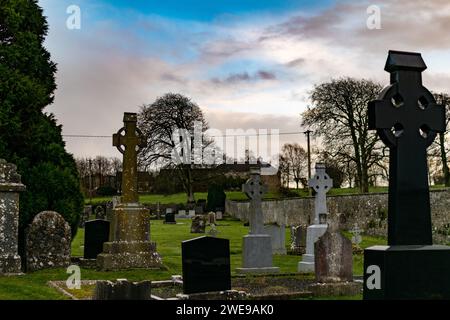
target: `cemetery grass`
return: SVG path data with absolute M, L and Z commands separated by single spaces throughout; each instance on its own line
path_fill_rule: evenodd
M 197 237 L 202 235 L 190 234 L 190 220 L 180 218 L 177 225 L 165 225 L 159 220 L 152 220 L 152 240 L 157 242 L 158 252 L 161 254 L 166 270 L 129 270 L 113 272 L 103 272 L 93 269 L 81 268 L 81 280 L 115 280 L 119 278 L 125 278 L 133 281 L 150 280 L 168 280 L 173 275 L 182 275 L 181 256 L 181 241 Z M 0 300 L 19 300 L 23 299 L 28 300 L 49 299 L 47 300 L 69 299 L 55 289 L 48 286 L 47 281 L 65 281 L 68 277 L 65 269 L 48 269 L 20 276 L 10 277 L 0 277 Z M 244 227 L 242 222 L 233 220 L 222 220 L 218 224 L 219 237 L 230 239 L 230 256 L 232 275 L 236 274 L 235 269 L 241 266 L 242 242 L 242 237 L 248 233 L 248 227 Z M 280 273 L 295 275 L 297 271 L 297 264 L 300 260 L 300 256 L 288 255 L 275 255 L 273 261 L 275 266 L 280 267 Z M 80 228 L 72 244 L 72 256 L 81 257 L 83 253 L 84 230 Z M 362 248 L 373 245 L 387 243 L 383 238 L 378 238 L 363 236 Z M 362 276 L 363 264 L 362 254 L 356 254 L 354 258 L 354 274 Z M 72 291 L 76 296 L 82 298 L 89 294 L 93 287 L 84 287 L 76 292 Z M 289 229 L 286 229 L 286 243 L 289 244 Z M 330 297 L 330 299 L 345 298 L 352 299 L 352 297 Z M 345 236 L 352 236 L 346 232 Z
M 140 195 L 139 201 L 144 204 L 154 204 L 158 203 L 165 204 L 183 204 L 187 203 L 187 197 L 185 193 L 178 193 L 169 195 L 157 194 L 150 194 Z M 356 188 L 332 188 L 328 194 L 329 195 L 343 195 L 358 194 L 359 190 Z M 249 199 L 247 197 L 242 191 L 225 191 L 228 200 L 237 201 L 245 201 Z M 88 198 L 84 199 L 86 204 L 94 204 L 103 203 L 111 200 L 112 196 L 107 196 L 103 197 L 95 197 L 91 200 Z M 284 197 L 281 193 L 273 192 L 268 192 L 263 199 L 268 200 L 272 200 L 284 198 Z M 369 193 L 388 193 L 388 187 L 370 187 Z M 307 190 L 303 189 L 290 189 L 300 197 L 308 197 L 309 195 Z M 194 194 L 196 200 L 207 200 L 207 192 L 198 192 Z M 436 190 L 445 189 L 444 185 L 434 185 L 429 188 Z

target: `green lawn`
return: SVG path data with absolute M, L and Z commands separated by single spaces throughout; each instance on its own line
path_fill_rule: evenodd
M 152 220 L 152 240 L 156 241 L 159 252 L 167 269 L 163 270 L 134 270 L 115 272 L 101 272 L 91 269 L 82 269 L 82 280 L 92 280 L 103 279 L 114 280 L 120 278 L 125 278 L 136 281 L 145 280 L 155 280 L 170 279 L 171 275 L 182 274 L 181 261 L 181 241 L 199 236 L 190 233 L 190 220 L 179 219 L 179 225 L 164 225 L 160 220 Z M 0 299 L 65 299 L 56 290 L 46 285 L 48 280 L 66 280 L 68 276 L 64 269 L 55 269 L 51 270 L 45 270 L 14 277 L 0 277 Z M 217 228 L 221 237 L 230 239 L 231 267 L 233 275 L 235 269 L 241 265 L 241 250 L 242 236 L 248 233 L 248 227 L 244 227 L 242 222 L 227 220 L 220 222 Z M 298 256 L 284 255 L 274 255 L 274 265 L 280 267 L 281 273 L 295 273 L 297 269 L 297 264 L 302 259 Z M 72 244 L 72 256 L 83 256 L 83 247 L 84 230 L 80 229 Z M 363 236 L 362 247 L 385 243 L 384 239 Z M 354 255 L 354 274 L 362 275 L 362 255 Z M 286 229 L 286 243 L 289 243 L 289 229 Z
M 183 204 L 187 203 L 187 197 L 185 193 L 178 193 L 169 195 L 153 194 L 142 195 L 138 198 L 140 202 L 146 204 L 154 204 L 158 203 L 165 204 Z M 359 190 L 356 188 L 332 188 L 328 194 L 329 195 L 341 195 L 358 194 Z M 227 200 L 240 201 L 248 200 L 247 196 L 242 191 L 226 191 Z M 92 198 L 92 202 L 89 198 L 84 199 L 86 204 L 92 203 L 93 204 L 109 201 L 113 198 L 109 196 L 105 197 L 98 197 Z M 269 200 L 281 199 L 284 196 L 279 193 L 270 192 L 265 195 L 264 199 Z M 388 192 L 388 187 L 370 187 L 369 193 L 384 193 Z M 302 189 L 291 189 L 292 193 L 297 193 L 299 197 L 309 197 L 308 190 Z M 207 192 L 199 192 L 195 193 L 195 200 L 207 199 Z M 444 189 L 444 185 L 433 185 L 430 189 L 437 190 Z

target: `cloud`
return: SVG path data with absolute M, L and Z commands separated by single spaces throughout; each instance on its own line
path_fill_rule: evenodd
M 252 82 L 262 80 L 274 80 L 276 79 L 276 75 L 272 72 L 268 71 L 260 70 L 250 75 L 248 72 L 237 73 L 228 75 L 225 79 L 213 78 L 211 80 L 215 85 L 230 84 L 238 84 L 242 82 Z
M 366 28 L 367 8 L 372 1 L 347 1 L 312 10 L 297 10 L 269 15 L 254 14 L 208 22 L 184 21 L 130 11 L 120 11 L 103 6 L 98 2 L 79 1 L 84 19 L 81 31 L 69 31 L 64 27 L 66 18 L 64 5 L 52 0 L 42 0 L 50 22 L 50 33 L 46 44 L 58 66 L 56 100 L 47 110 L 54 112 L 65 134 L 83 134 L 110 135 L 122 126 L 122 116 L 124 111 L 138 111 L 140 105 L 151 102 L 166 92 L 178 92 L 189 96 L 203 108 L 211 125 L 223 128 L 236 126 L 240 128 L 278 128 L 283 131 L 299 131 L 299 115 L 308 105 L 308 93 L 317 83 L 344 76 L 367 78 L 387 84 L 390 78 L 383 69 L 388 49 L 421 51 L 429 68 L 424 74 L 424 82 L 430 90 L 450 91 L 449 79 L 450 69 L 450 4 L 446 0 L 422 1 L 418 0 L 378 1 L 381 11 L 381 30 L 370 30 Z M 118 155 L 108 139 L 75 140 L 67 138 L 68 149 L 77 155 Z M 302 140 L 301 136 L 286 136 L 282 139 Z

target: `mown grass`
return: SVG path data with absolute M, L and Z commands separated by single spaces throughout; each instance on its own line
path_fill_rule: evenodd
M 158 203 L 163 204 L 185 204 L 187 201 L 187 197 L 185 193 L 179 193 L 168 195 L 156 194 L 152 194 L 140 195 L 139 201 L 144 204 L 154 204 Z M 334 188 L 329 191 L 328 195 L 332 196 L 341 195 L 359 194 L 359 189 L 355 188 Z M 245 201 L 249 199 L 247 197 L 242 191 L 225 191 L 228 200 L 237 201 Z M 113 197 L 96 197 L 91 199 L 87 198 L 85 200 L 85 204 L 95 204 L 110 201 Z M 268 192 L 264 197 L 265 200 L 276 200 L 286 198 L 282 193 L 276 192 Z M 308 197 L 309 195 L 308 190 L 304 189 L 290 189 L 292 195 L 297 194 L 298 197 Z M 384 193 L 388 192 L 388 187 L 369 187 L 369 193 Z M 196 200 L 207 200 L 207 192 L 198 192 L 194 194 Z M 435 190 L 445 189 L 444 185 L 433 185 L 430 189 Z
M 190 220 L 180 218 L 177 225 L 166 225 L 158 220 L 152 220 L 151 233 L 152 240 L 157 243 L 157 249 L 163 259 L 166 270 L 129 270 L 113 272 L 104 272 L 93 269 L 81 268 L 81 274 L 82 280 L 114 280 L 120 278 L 125 278 L 133 281 L 170 279 L 171 275 L 182 275 L 181 254 L 181 242 L 200 236 L 190 233 Z M 66 299 L 63 295 L 47 285 L 48 280 L 66 281 L 69 276 L 64 269 L 51 269 L 30 273 L 22 276 L 8 277 L 0 277 L 0 300 L 10 299 L 15 300 L 25 299 L 29 300 L 48 299 Z M 242 242 L 242 237 L 248 233 L 248 227 L 244 226 L 242 222 L 231 220 L 219 221 L 217 228 L 219 232 L 218 237 L 230 239 L 230 258 L 232 274 L 235 274 L 236 268 L 241 266 Z M 297 273 L 297 263 L 301 260 L 301 256 L 286 255 L 274 255 L 273 263 L 280 268 L 281 273 Z M 84 230 L 80 229 L 72 244 L 72 256 L 83 256 Z M 362 248 L 377 244 L 385 244 L 385 239 L 363 236 Z M 354 255 L 354 274 L 361 275 L 363 270 L 362 255 Z M 289 242 L 289 229 L 286 229 L 286 246 Z M 351 236 L 347 231 L 346 236 Z

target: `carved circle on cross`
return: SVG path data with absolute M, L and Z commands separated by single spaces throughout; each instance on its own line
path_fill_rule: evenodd
M 418 130 L 418 135 L 422 138 L 426 140 L 427 147 L 432 144 L 437 134 L 435 131 L 431 130 L 430 126 L 425 123 L 421 124 L 418 128 L 412 128 L 408 127 L 407 123 L 402 123 L 403 121 L 407 121 L 407 118 L 402 121 L 398 121 L 389 129 L 377 129 L 379 135 L 383 142 L 389 146 L 393 146 L 397 145 L 397 139 L 401 138 L 405 132 L 405 129 L 412 129 Z M 388 100 L 393 108 L 398 109 L 405 107 L 405 101 L 399 91 L 398 83 L 394 83 L 387 87 L 380 93 L 379 100 Z M 428 89 L 422 86 L 417 94 L 416 108 L 423 112 L 427 111 L 431 105 L 436 104 L 436 100 Z M 405 109 L 409 111 L 414 109 Z
M 121 137 L 125 137 L 126 135 L 126 131 L 125 127 L 121 127 L 116 134 L 118 138 L 118 141 L 120 141 L 120 136 Z M 124 154 L 125 150 L 124 145 L 120 144 L 120 142 L 119 142 L 117 146 L 116 147 L 120 153 Z M 136 128 L 136 132 L 138 137 L 141 139 L 143 136 L 142 131 L 138 128 Z M 141 144 L 136 145 L 136 152 L 140 151 L 145 144 L 145 143 Z

